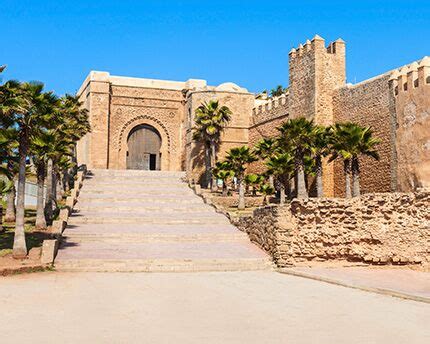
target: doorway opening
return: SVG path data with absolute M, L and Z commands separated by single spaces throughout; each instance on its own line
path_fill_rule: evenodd
M 160 170 L 161 162 L 161 155 L 160 151 L 162 142 L 159 132 L 153 127 L 146 124 L 145 124 L 134 127 L 128 136 L 127 143 L 128 151 L 127 149 L 126 163 L 127 169 L 144 170 Z

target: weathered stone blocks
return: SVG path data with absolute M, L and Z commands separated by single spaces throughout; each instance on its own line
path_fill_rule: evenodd
M 44 240 L 43 243 L 42 249 L 41 260 L 42 264 L 51 264 L 53 263 L 58 250 L 58 240 L 54 239 L 50 239 L 48 240 Z
M 354 199 L 320 199 L 294 200 L 289 204 L 281 206 L 269 206 L 255 210 L 253 216 L 237 219 L 238 227 L 249 234 L 250 239 L 271 254 L 278 266 L 293 265 L 301 261 L 341 260 L 360 261 L 375 264 L 430 264 L 430 191 L 417 193 L 370 194 Z

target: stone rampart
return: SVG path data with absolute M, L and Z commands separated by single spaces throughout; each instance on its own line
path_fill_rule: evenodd
M 356 261 L 377 264 L 422 264 L 428 266 L 430 262 L 430 190 L 417 193 L 396 193 L 368 194 L 356 199 L 327 198 L 320 199 L 297 200 L 282 206 L 269 206 L 256 209 L 253 216 L 239 218 L 235 224 L 243 231 L 247 232 L 251 240 L 256 243 L 272 256 L 278 266 L 283 267 L 309 261 Z
M 380 157 L 379 161 L 365 157 L 361 157 L 361 173 L 360 180 L 361 188 L 363 193 L 374 192 L 387 192 L 395 190 L 395 140 L 394 136 L 395 124 L 395 109 L 394 98 L 390 90 L 388 81 L 389 75 L 388 73 L 355 85 L 349 85 L 338 90 L 333 100 L 334 104 L 334 116 L 335 122 L 342 122 L 351 121 L 363 126 L 370 126 L 374 132 L 374 136 L 379 138 L 381 141 L 377 148 Z M 340 159 L 334 163 L 335 196 L 339 197 L 344 195 L 344 182 L 343 165 Z
M 391 89 L 394 94 L 396 101 L 397 126 L 396 137 L 397 175 L 397 190 L 402 191 L 410 191 L 422 187 L 430 187 L 430 138 L 429 134 L 430 122 L 430 57 L 425 57 L 420 61 L 411 64 L 393 72 L 390 77 Z

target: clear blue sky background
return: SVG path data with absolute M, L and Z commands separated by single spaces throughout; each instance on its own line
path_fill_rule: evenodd
M 430 54 L 430 1 L 367 0 L 355 1 L 252 1 L 194 1 L 94 0 L 80 1 L 60 0 L 54 1 L 0 0 L 0 64 L 5 63 L 9 66 L 2 79 L 37 80 L 45 82 L 47 88 L 61 94 L 65 92 L 74 93 L 90 70 L 108 71 L 114 75 L 180 80 L 191 78 L 202 78 L 214 85 L 227 81 L 232 81 L 254 92 L 274 87 L 278 84 L 288 85 L 288 51 L 318 33 L 328 42 L 341 37 L 347 42 L 347 73 L 349 82 L 360 81 Z

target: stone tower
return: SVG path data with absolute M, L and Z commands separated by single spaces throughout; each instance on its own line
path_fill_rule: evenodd
M 314 119 L 317 124 L 325 125 L 329 125 L 333 123 L 333 91 L 338 88 L 344 86 L 346 81 L 345 54 L 345 42 L 339 39 L 331 43 L 326 48 L 324 39 L 317 35 L 311 41 L 307 40 L 305 44 L 301 45 L 296 49 L 292 49 L 289 54 L 289 90 L 291 102 L 290 105 L 290 116 L 294 118 L 303 116 L 309 119 Z
M 304 45 L 300 44 L 297 49 L 292 49 L 289 54 L 289 80 L 290 118 L 304 117 L 314 120 L 316 124 L 328 126 L 334 123 L 333 106 L 333 96 L 335 90 L 345 85 L 346 79 L 345 43 L 341 38 L 331 43 L 326 47 L 324 39 L 317 35 L 310 41 L 308 39 Z M 333 164 L 326 164 L 324 161 L 324 174 L 323 178 L 324 192 L 326 196 L 334 196 L 334 177 Z

